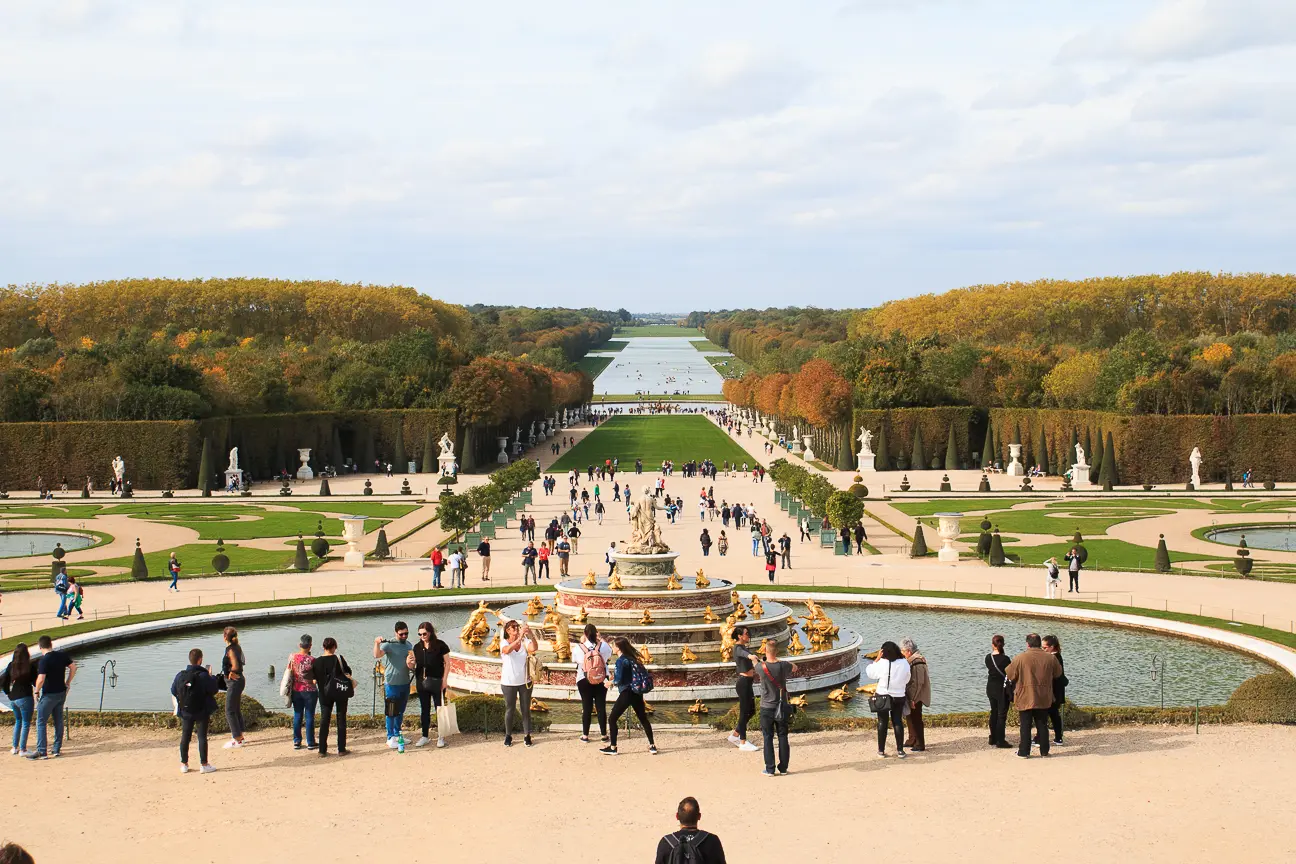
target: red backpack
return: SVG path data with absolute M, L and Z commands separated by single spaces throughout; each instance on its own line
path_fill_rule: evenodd
M 585 649 L 583 645 L 584 655 L 582 661 L 582 668 L 586 678 L 590 684 L 597 685 L 603 683 L 607 676 L 607 668 L 606 663 L 600 652 L 600 646 L 596 645 L 593 650 Z

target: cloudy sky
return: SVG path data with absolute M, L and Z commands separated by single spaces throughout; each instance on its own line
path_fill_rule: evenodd
M 1296 3 L 1291 0 L 659 0 L 632 2 L 483 0 L 473 3 L 309 0 L 0 0 L 0 285 L 135 276 L 266 275 L 407 284 L 452 301 L 617 306 L 639 311 L 800 304 L 865 307 L 889 298 L 983 282 L 1198 269 L 1291 272 L 1296 263 Z

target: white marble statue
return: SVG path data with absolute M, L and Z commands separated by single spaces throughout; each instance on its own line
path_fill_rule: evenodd
M 1189 460 L 1191 467 L 1191 481 L 1195 489 L 1200 488 L 1201 484 L 1200 473 L 1200 467 L 1202 460 L 1202 455 L 1198 447 L 1194 447 L 1190 455 Z
M 447 433 L 443 433 L 438 443 L 440 447 L 440 456 L 453 456 L 454 441 L 450 439 Z
M 858 439 L 861 446 L 859 454 L 861 458 L 863 458 L 875 455 L 871 447 L 871 442 L 873 438 L 873 434 L 864 427 L 861 427 L 861 432 Z
M 124 480 L 125 466 L 124 459 L 118 455 L 112 460 L 111 465 L 113 475 L 119 485 Z
M 1076 465 L 1086 465 L 1086 455 L 1082 445 L 1078 442 L 1075 446 L 1076 460 Z
M 239 472 L 238 455 L 238 447 L 233 447 L 229 453 L 229 461 L 227 469 L 228 473 Z
M 630 517 L 631 525 L 631 538 L 624 548 L 626 554 L 657 554 L 671 551 L 662 539 L 660 529 L 655 522 L 655 500 L 649 487 L 644 486 L 631 511 Z

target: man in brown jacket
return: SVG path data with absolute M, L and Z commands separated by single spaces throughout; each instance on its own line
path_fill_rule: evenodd
M 925 752 L 925 731 L 922 712 L 925 705 L 929 705 L 931 700 L 931 687 L 926 660 L 918 651 L 918 647 L 912 638 L 906 637 L 900 643 L 901 652 L 910 665 L 911 677 L 906 686 L 906 695 L 909 711 L 907 718 L 908 739 L 904 744 L 914 752 Z
M 1048 711 L 1054 700 L 1053 682 L 1062 675 L 1062 668 L 1055 655 L 1042 651 L 1040 635 L 1032 633 L 1026 637 L 1027 649 L 1015 657 L 1005 671 L 1005 676 L 1014 683 L 1014 703 L 1020 714 L 1020 726 L 1019 757 L 1028 758 L 1030 754 L 1032 726 L 1039 731 L 1041 756 L 1048 756 L 1049 750 Z

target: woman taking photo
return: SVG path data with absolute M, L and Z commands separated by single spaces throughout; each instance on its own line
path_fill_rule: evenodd
M 521 699 L 522 723 L 525 746 L 532 747 L 530 703 L 533 684 L 528 673 L 528 657 L 538 651 L 538 643 L 528 626 L 513 619 L 504 623 L 501 651 L 503 666 L 501 672 L 501 688 L 506 705 L 505 716 L 505 746 L 512 746 L 512 731 L 519 698 Z
M 896 643 L 888 641 L 881 646 L 878 658 L 865 669 L 865 674 L 870 678 L 878 681 L 874 703 L 878 705 L 876 712 L 878 720 L 878 757 L 885 758 L 888 724 L 893 729 L 899 758 L 905 758 L 902 718 L 907 686 L 911 676 L 910 668 Z
M 996 634 L 991 639 L 991 652 L 985 656 L 985 664 L 988 675 L 986 689 L 986 694 L 990 704 L 989 723 L 989 745 L 1001 748 L 1011 748 L 1005 737 L 1005 729 L 1008 707 L 1013 698 L 1012 685 L 1007 679 L 1005 672 L 1011 662 L 1004 650 L 1005 641 L 1003 636 Z
M 240 645 L 236 628 L 229 626 L 224 629 L 223 636 L 226 647 L 222 658 L 221 672 L 226 682 L 226 701 L 225 712 L 232 739 L 224 745 L 225 750 L 244 746 L 245 726 L 241 711 L 241 698 L 247 685 L 244 674 L 245 658 Z
M 437 638 L 433 625 L 425 621 L 418 626 L 418 639 L 413 650 L 415 661 L 414 675 L 421 707 L 421 738 L 416 742 L 415 747 L 422 747 L 430 743 L 429 733 L 433 705 L 438 708 L 444 704 L 447 685 L 445 669 L 445 657 L 450 651 L 448 644 Z M 437 748 L 446 747 L 446 743 L 438 728 Z
M 612 647 L 599 636 L 596 626 L 589 622 L 585 625 L 583 637 L 579 644 L 580 656 L 576 666 L 576 681 L 582 704 L 582 742 L 588 742 L 592 712 L 596 711 L 602 741 L 607 741 L 606 688 L 607 669 L 612 657 Z
M 337 754 L 343 756 L 349 753 L 346 746 L 346 722 L 349 697 L 334 688 L 335 679 L 350 679 L 351 687 L 355 684 L 350 667 L 342 656 L 337 654 L 337 641 L 332 637 L 327 637 L 322 641 L 323 655 L 315 659 L 312 665 L 312 673 L 319 697 L 319 703 L 322 715 L 320 724 L 318 753 L 322 757 L 327 756 L 330 720 L 336 708 L 337 726 Z
M 10 700 L 14 716 L 14 726 L 11 755 L 28 756 L 27 743 L 31 727 L 35 702 L 33 689 L 38 676 L 37 665 L 31 661 L 28 645 L 19 642 L 15 647 L 9 665 L 0 676 L 0 689 Z
M 309 634 L 304 634 L 299 641 L 299 651 L 291 655 L 288 660 L 292 678 L 291 702 L 293 711 L 293 746 L 296 751 L 302 749 L 303 727 L 305 732 L 306 747 L 314 750 L 316 746 L 315 739 L 314 718 L 318 695 L 313 673 L 313 666 L 315 659 L 311 654 L 313 639 Z
M 614 677 L 606 682 L 607 687 L 618 686 L 619 693 L 608 720 L 610 735 L 610 742 L 608 746 L 601 748 L 600 752 L 609 755 L 617 755 L 617 723 L 626 710 L 632 708 L 644 731 L 649 743 L 649 753 L 655 756 L 658 752 L 654 742 L 652 727 L 647 716 L 642 694 L 634 691 L 631 685 L 635 668 L 643 666 L 638 654 L 628 639 L 619 636 L 614 642 L 618 656 Z

